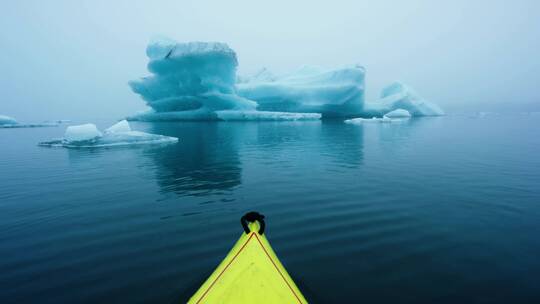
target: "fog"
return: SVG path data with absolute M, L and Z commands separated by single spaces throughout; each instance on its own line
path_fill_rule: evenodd
M 228 43 L 237 53 L 239 60 L 239 73 L 249 73 L 265 66 L 277 73 L 286 72 L 304 65 L 338 66 L 357 63 L 366 67 L 367 99 L 375 99 L 385 84 L 398 79 L 409 84 L 422 95 L 450 112 L 481 111 L 540 111 L 540 51 L 540 1 L 432 1 L 323 1 L 215 1 L 67 1 L 12 1 L 3 3 L 0 13 L 0 112 L 22 120 L 119 118 L 146 108 L 143 101 L 128 88 L 127 81 L 147 75 L 145 49 L 147 43 L 154 35 L 164 35 L 180 41 L 220 41 Z

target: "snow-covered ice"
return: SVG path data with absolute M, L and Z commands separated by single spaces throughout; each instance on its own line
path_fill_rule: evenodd
M 101 147 L 124 146 L 147 144 L 174 143 L 178 141 L 178 138 L 153 134 L 137 131 L 132 131 L 127 121 L 123 120 L 110 127 L 101 133 L 94 124 L 87 124 L 75 126 L 69 126 L 66 130 L 64 138 L 38 143 L 42 146 L 58 147 L 77 148 L 90 148 Z
M 64 135 L 64 139 L 69 142 L 89 141 L 94 140 L 102 136 L 102 134 L 97 128 L 94 124 L 87 124 L 71 126 L 68 126 L 66 130 Z
M 395 83 L 382 90 L 381 99 L 373 102 L 365 102 L 365 70 L 360 64 L 331 69 L 308 66 L 287 74 L 277 76 L 265 68 L 249 76 L 237 76 L 238 59 L 235 52 L 227 44 L 218 42 L 195 42 L 181 43 L 168 39 L 158 39 L 148 45 L 146 52 L 149 59 L 148 69 L 152 75 L 128 83 L 133 91 L 141 96 L 151 109 L 128 117 L 129 120 L 153 121 L 182 120 L 271 120 L 316 119 L 314 114 L 320 114 L 324 117 L 381 117 L 387 113 L 401 108 L 408 111 L 412 116 L 443 115 L 442 111 L 439 107 L 424 100 L 410 88 L 400 83 Z M 297 112 L 301 115 L 290 115 Z

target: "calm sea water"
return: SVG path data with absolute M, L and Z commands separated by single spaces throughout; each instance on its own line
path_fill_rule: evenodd
M 486 116 L 482 117 L 454 116 L 418 119 L 402 124 L 347 125 L 338 121 L 259 123 L 132 123 L 133 129 L 180 137 L 179 144 L 102 149 L 70 149 L 37 147 L 38 142 L 63 135 L 64 128 L 0 129 L 0 303 L 184 303 L 226 254 L 242 232 L 238 218 L 247 211 L 256 210 L 267 215 L 267 235 L 276 252 L 309 300 L 315 303 L 540 303 L 540 115 Z

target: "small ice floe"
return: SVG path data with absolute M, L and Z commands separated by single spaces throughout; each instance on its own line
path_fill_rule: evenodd
M 357 118 L 345 120 L 344 122 L 350 124 L 355 124 L 374 123 L 386 123 L 399 122 L 402 120 L 400 119 L 393 119 L 388 117 L 384 117 L 380 118 L 378 117 L 374 117 L 370 119 L 368 118 Z
M 39 123 L 26 124 L 20 123 L 15 119 L 11 117 L 3 115 L 0 115 L 0 128 L 25 128 L 46 127 L 54 127 L 58 126 L 58 124 L 49 122 Z
M 91 141 L 99 139 L 103 135 L 97 128 L 94 124 L 87 124 L 71 126 L 68 126 L 65 132 L 64 140 L 68 142 L 76 142 Z
M 94 124 L 86 124 L 74 126 L 68 126 L 63 138 L 39 143 L 40 146 L 75 148 L 89 148 L 102 147 L 125 146 L 148 144 L 177 143 L 179 138 L 153 134 L 137 131 L 132 131 L 127 121 L 123 120 L 110 127 L 101 133 Z
M 399 119 L 397 118 L 406 119 L 411 117 L 411 116 L 410 112 L 404 109 L 397 109 L 395 110 L 394 110 L 385 114 L 384 117 L 386 117 L 392 119 Z
M 345 120 L 345 123 L 353 124 L 374 123 L 397 123 L 407 121 L 412 116 L 408 110 L 402 109 L 397 109 L 387 113 L 382 117 L 372 117 L 371 119 L 365 118 L 357 118 Z

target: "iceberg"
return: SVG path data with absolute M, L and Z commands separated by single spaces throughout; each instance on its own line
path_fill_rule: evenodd
M 444 115 L 444 111 L 438 106 L 422 98 L 410 87 L 400 82 L 395 82 L 384 88 L 381 93 L 381 97 L 379 100 L 372 102 L 367 102 L 365 108 L 366 114 L 372 116 L 382 116 L 386 113 L 399 109 L 407 110 L 412 116 L 439 116 Z
M 199 42 L 179 43 L 166 39 L 161 39 L 150 43 L 147 48 L 148 69 L 153 75 L 129 83 L 132 90 L 144 99 L 151 110 L 128 117 L 129 120 L 152 121 L 187 120 L 219 120 L 218 111 L 237 111 L 236 118 L 245 117 L 252 118 L 253 111 L 257 111 L 257 102 L 238 95 L 236 87 L 237 76 L 236 71 L 238 63 L 236 54 L 226 43 L 212 42 Z M 268 115 L 261 113 L 256 116 L 268 119 L 272 117 L 287 120 L 287 116 L 279 117 L 279 114 Z M 246 117 L 245 113 L 252 113 Z
M 132 131 L 127 121 L 123 120 L 110 127 L 101 133 L 94 124 L 87 124 L 67 127 L 66 131 L 63 138 L 39 143 L 40 146 L 55 147 L 78 148 L 92 148 L 101 147 L 128 146 L 146 144 L 176 143 L 178 138 L 136 131 Z
M 17 120 L 11 117 L 3 115 L 0 115 L 0 125 L 3 126 L 10 125 L 14 125 L 18 124 Z
M 146 121 L 163 120 L 199 120 L 218 119 L 214 111 L 223 110 L 255 110 L 256 103 L 236 95 L 235 91 L 237 60 L 235 52 L 224 43 L 212 42 L 201 42 L 177 43 L 171 40 L 161 39 L 150 43 L 147 48 L 147 55 L 149 59 L 148 69 L 153 75 L 129 83 L 133 91 L 141 96 L 153 110 L 129 117 L 130 120 L 142 120 Z
M 20 123 L 15 119 L 11 117 L 3 115 L 0 115 L 0 128 L 25 128 L 46 127 L 54 127 L 58 126 L 58 123 L 50 122 L 36 123 L 26 124 Z
M 409 118 L 411 117 L 411 113 L 410 115 L 409 111 L 402 109 L 397 109 L 387 113 L 382 117 L 393 118 Z
M 227 44 L 219 42 L 195 42 L 181 43 L 168 39 L 158 39 L 149 43 L 146 52 L 149 62 L 147 67 L 151 75 L 129 82 L 131 89 L 143 99 L 151 109 L 131 116 L 127 120 L 152 121 L 212 120 L 307 120 L 334 117 L 381 117 L 385 114 L 398 109 L 406 110 L 413 116 L 443 115 L 442 110 L 437 106 L 426 101 L 405 84 L 395 83 L 383 89 L 380 100 L 365 103 L 365 70 L 360 64 L 331 69 L 309 66 L 305 66 L 294 72 L 278 76 L 264 68 L 249 76 L 237 76 L 238 59 L 235 52 Z

